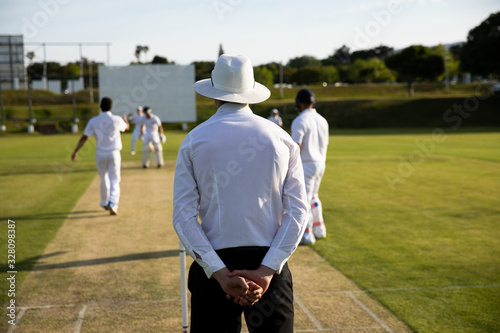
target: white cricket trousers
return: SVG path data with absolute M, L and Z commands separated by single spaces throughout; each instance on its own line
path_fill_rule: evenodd
M 313 227 L 324 229 L 324 221 L 322 211 L 322 206 L 318 194 L 322 178 L 324 174 L 326 166 L 324 162 L 314 162 L 303 162 L 303 165 L 307 198 L 311 206 L 310 215 L 306 232 L 311 232 Z M 322 230 L 318 235 L 315 231 L 316 237 L 324 237 Z
M 106 152 L 98 151 L 96 150 L 95 160 L 100 179 L 100 193 L 101 195 L 100 206 L 107 206 L 109 202 L 113 203 L 115 207 L 118 207 L 120 194 L 120 182 L 121 156 L 119 150 L 115 150 Z
M 150 152 L 149 143 L 151 142 L 155 150 L 154 154 L 156 161 L 159 165 L 164 165 L 163 154 L 163 150 L 161 142 L 158 134 L 154 135 L 150 134 L 145 134 L 144 136 L 142 150 L 142 166 L 149 166 L 149 156 Z
M 134 152 L 136 151 L 136 144 L 137 140 L 139 140 L 141 136 L 141 132 L 139 127 L 138 127 L 136 128 L 135 128 L 132 134 L 131 143 L 131 151 Z

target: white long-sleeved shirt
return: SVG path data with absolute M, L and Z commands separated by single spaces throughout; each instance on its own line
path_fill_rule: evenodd
M 149 117 L 145 116 L 143 117 L 142 123 L 145 127 L 145 134 L 148 135 L 158 135 L 158 132 L 159 128 L 162 124 L 160 119 L 157 115 L 153 114 L 148 118 Z
M 227 103 L 222 105 L 212 117 L 188 133 L 179 149 L 174 181 L 173 218 L 174 228 L 187 251 L 204 269 L 208 277 L 225 266 L 214 250 L 246 246 L 270 246 L 269 250 L 261 263 L 279 272 L 298 245 L 307 224 L 308 207 L 299 148 L 287 133 L 264 118 L 255 115 L 247 105 Z
M 141 128 L 143 125 L 143 121 L 145 118 L 144 114 L 140 114 L 136 113 L 132 115 L 131 123 L 135 124 L 135 125 L 133 133 L 136 134 L 140 134 L 141 132 Z
M 96 151 L 107 152 L 115 150 L 122 150 L 122 144 L 120 132 L 124 132 L 128 126 L 123 119 L 117 115 L 113 115 L 109 110 L 105 112 L 102 112 L 98 115 L 90 119 L 85 129 L 83 134 L 88 137 L 95 135 L 96 139 Z
M 329 142 L 329 126 L 327 120 L 314 109 L 310 108 L 304 110 L 293 120 L 291 128 L 292 132 L 292 137 L 295 142 L 301 145 L 301 158 L 303 162 L 325 162 L 326 160 L 327 147 Z

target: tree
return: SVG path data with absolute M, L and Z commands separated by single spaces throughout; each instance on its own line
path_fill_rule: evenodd
M 460 64 L 453 52 L 454 48 L 447 49 L 444 45 L 440 44 L 437 46 L 432 48 L 431 51 L 434 54 L 443 57 L 445 68 L 445 70 L 448 65 L 448 73 L 449 77 L 458 76 L 460 71 L 459 68 Z M 440 76 L 438 78 L 440 81 L 445 79 L 445 72 Z
M 400 52 L 394 54 L 386 59 L 386 66 L 391 69 L 397 71 L 399 80 L 408 82 L 408 88 L 409 96 L 413 96 L 414 92 L 414 82 L 418 80 L 434 80 L 444 72 L 444 62 L 442 56 L 434 55 L 429 48 L 419 45 L 413 45 L 404 49 Z
M 157 55 L 155 55 L 151 63 L 154 64 L 169 64 L 169 63 L 166 57 L 162 57 Z
M 272 63 L 264 64 L 257 67 L 264 67 L 268 69 L 273 75 L 273 82 L 280 82 L 280 63 L 274 62 L 270 62 Z M 285 73 L 286 69 L 284 68 L 283 69 L 284 79 L 285 77 Z
M 294 58 L 289 60 L 287 64 L 287 67 L 293 67 L 291 68 L 301 69 L 311 67 L 317 67 L 321 66 L 321 61 L 316 58 L 312 56 L 305 55 L 303 56 Z
M 329 66 L 322 66 L 320 69 L 320 80 L 327 83 L 333 83 L 338 82 L 340 77 L 338 71 L 336 67 L 331 65 Z
M 203 79 L 210 78 L 211 76 L 211 72 L 214 68 L 215 66 L 215 62 L 211 61 L 199 61 L 191 63 L 195 65 L 195 71 L 196 79 L 197 81 Z
M 254 73 L 255 81 L 256 81 L 266 86 L 272 86 L 274 82 L 273 78 L 273 74 L 270 70 L 265 67 L 258 66 L 260 67 L 254 67 Z
M 461 69 L 476 74 L 486 76 L 491 74 L 500 76 L 500 11 L 491 15 L 478 26 L 469 31 L 467 38 L 467 42 L 464 44 L 460 54 L 460 59 Z
M 321 81 L 320 76 L 320 67 L 308 67 L 310 68 L 305 68 L 297 70 L 292 76 L 292 81 L 299 85 L 307 85 L 311 84 L 318 83 Z
M 344 45 L 338 49 L 335 50 L 333 54 L 326 59 L 322 60 L 323 65 L 333 65 L 339 67 L 337 66 L 347 65 L 351 63 L 351 58 L 350 49 L 345 45 Z
M 146 46 L 137 45 L 136 48 L 135 52 L 135 56 L 137 59 L 138 63 L 141 63 L 140 58 L 142 53 L 144 53 L 146 55 L 149 50 L 149 48 L 150 47 Z
M 218 56 L 219 57 L 224 54 L 224 49 L 223 51 L 222 42 L 219 47 L 219 51 Z
M 351 54 L 350 61 L 354 61 L 357 59 L 362 59 L 367 60 L 373 58 L 381 59 L 385 59 L 393 53 L 393 48 L 387 46 L 381 45 L 372 49 L 363 50 L 355 51 Z

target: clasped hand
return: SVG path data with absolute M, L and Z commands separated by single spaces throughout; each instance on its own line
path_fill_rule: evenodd
M 241 306 L 251 306 L 259 301 L 268 288 L 275 271 L 268 267 L 261 265 L 257 270 L 235 270 L 231 272 L 226 268 L 224 268 L 214 273 L 214 277 L 219 283 L 226 294 L 226 298 Z

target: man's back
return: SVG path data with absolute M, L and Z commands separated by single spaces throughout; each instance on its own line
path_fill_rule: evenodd
M 328 123 L 325 118 L 318 113 L 315 109 L 307 109 L 302 111 L 300 115 L 296 117 L 292 123 L 292 136 L 293 140 L 301 145 L 301 157 L 303 162 L 311 161 L 322 162 L 326 160 L 327 147 L 329 142 L 329 128 Z
M 299 164 L 297 153 L 298 148 L 285 131 L 261 117 L 254 115 L 248 106 L 228 103 L 220 107 L 215 115 L 189 133 L 180 149 L 179 155 L 190 159 L 200 195 L 199 209 L 203 228 L 214 248 L 244 246 L 269 246 L 281 222 L 283 214 L 283 185 L 287 176 L 291 156 L 296 155 Z M 237 230 L 229 228 L 236 220 L 240 222 Z M 288 184 L 287 190 L 291 188 Z
M 83 134 L 89 137 L 95 134 L 96 138 L 96 150 L 103 151 L 122 150 L 122 145 L 120 132 L 126 131 L 127 125 L 123 119 L 118 116 L 112 114 L 112 113 L 108 111 L 106 112 L 102 112 L 97 116 L 91 118 Z

